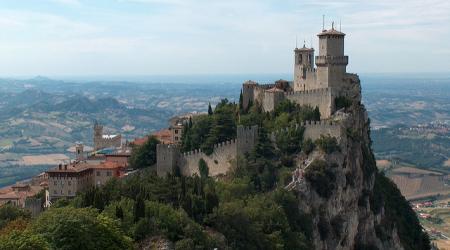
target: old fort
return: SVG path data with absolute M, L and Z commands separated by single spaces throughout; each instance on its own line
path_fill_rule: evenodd
M 317 35 L 319 40 L 319 53 L 316 57 L 314 48 L 308 48 L 304 43 L 303 47 L 294 49 L 294 74 L 293 81 L 280 80 L 269 84 L 261 84 L 250 80 L 242 84 L 242 94 L 243 108 L 246 109 L 253 105 L 258 105 L 266 112 L 273 111 L 278 104 L 284 100 L 288 100 L 299 105 L 306 105 L 318 109 L 320 113 L 320 121 L 306 121 L 296 126 L 304 128 L 304 137 L 314 140 L 323 135 L 328 135 L 340 139 L 342 134 L 346 114 L 339 111 L 338 100 L 342 99 L 360 102 L 361 98 L 359 77 L 355 74 L 347 73 L 346 68 L 349 60 L 344 51 L 344 42 L 345 34 L 335 28 L 333 23 L 331 29 L 324 29 Z M 161 144 L 157 146 L 157 172 L 159 176 L 164 176 L 178 168 L 181 174 L 189 176 L 198 173 L 198 163 L 201 158 L 207 163 L 210 175 L 215 176 L 226 173 L 232 166 L 233 162 L 239 154 L 244 154 L 252 150 L 257 143 L 258 131 L 258 126 L 245 127 L 238 125 L 235 140 L 225 141 L 214 145 L 213 153 L 207 154 L 198 149 L 190 152 L 181 152 L 178 143 L 168 144 Z M 272 133 L 282 133 L 286 128 L 279 128 L 278 132 Z

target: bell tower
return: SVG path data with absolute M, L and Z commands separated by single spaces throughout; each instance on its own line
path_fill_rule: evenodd
M 94 129 L 94 139 L 93 137 L 94 145 L 94 150 L 97 150 L 101 148 L 101 144 L 103 137 L 103 126 L 101 125 L 96 121 L 95 120 Z
M 314 75 L 310 73 L 314 71 L 314 48 L 307 48 L 305 43 L 302 48 L 295 48 L 294 53 L 294 91 L 303 91 L 312 88 L 311 83 L 313 83 L 313 79 L 311 79 Z
M 320 86 L 324 88 L 330 87 L 339 88 L 343 86 L 344 79 L 346 72 L 346 67 L 348 63 L 348 56 L 344 55 L 344 40 L 345 34 L 340 31 L 334 29 L 334 21 L 331 29 L 327 30 L 324 29 L 322 32 L 317 35 L 319 39 L 319 54 L 316 58 L 317 72 L 317 81 Z

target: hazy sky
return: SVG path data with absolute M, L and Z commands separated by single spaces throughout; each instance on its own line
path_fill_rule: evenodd
M 169 74 L 290 73 L 293 67 L 293 50 L 297 36 L 300 46 L 305 39 L 308 46 L 312 41 L 315 48 L 317 43 L 316 34 L 322 29 L 322 14 L 326 14 L 326 25 L 330 27 L 332 19 L 338 24 L 342 19 L 342 31 L 346 33 L 346 54 L 350 56 L 349 71 L 359 73 L 382 72 L 450 72 L 450 0 L 381 0 L 361 1 L 243 0 L 82 0 L 0 0 L 0 76 L 37 75 L 57 76 L 68 75 L 136 75 Z

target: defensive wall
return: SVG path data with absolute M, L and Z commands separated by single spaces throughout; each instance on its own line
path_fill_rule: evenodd
M 250 127 L 238 126 L 237 129 L 237 137 L 236 139 L 213 145 L 213 153 L 209 155 L 206 154 L 199 149 L 183 153 L 180 152 L 179 146 L 162 144 L 157 145 L 157 172 L 158 176 L 165 176 L 169 173 L 173 173 L 178 167 L 181 174 L 185 176 L 190 176 L 194 174 L 198 174 L 198 166 L 199 160 L 203 158 L 209 167 L 209 172 L 210 176 L 215 176 L 226 173 L 231 167 L 231 161 L 236 158 L 238 154 L 244 154 L 252 150 L 256 146 L 258 135 L 258 126 L 255 125 Z
M 285 92 L 279 89 L 271 88 L 267 90 L 266 85 L 258 85 L 257 83 L 251 82 L 250 84 L 246 83 L 243 86 L 243 107 L 247 108 L 250 103 L 259 103 L 262 107 L 264 111 L 269 112 L 273 110 L 279 103 L 285 99 L 289 100 L 300 105 L 308 105 L 312 107 L 318 107 L 320 111 L 322 120 L 329 118 L 334 110 L 334 93 L 331 88 L 308 89 L 300 91 Z
M 332 90 L 329 88 L 324 88 L 320 89 L 315 89 L 302 91 L 288 92 L 285 93 L 285 98 L 291 101 L 300 105 L 308 105 L 312 107 L 318 107 L 321 114 L 321 119 L 326 119 L 330 117 L 334 109 L 334 98 L 332 94 Z
M 321 120 L 323 121 L 308 121 L 295 125 L 294 128 L 298 129 L 302 127 L 305 129 L 303 136 L 304 140 L 309 139 L 313 141 L 317 139 L 322 135 L 329 135 L 336 138 L 340 140 L 344 134 L 344 131 L 340 123 L 336 122 Z M 284 128 L 271 133 L 271 138 L 274 142 L 277 134 L 283 133 L 287 132 L 289 128 Z

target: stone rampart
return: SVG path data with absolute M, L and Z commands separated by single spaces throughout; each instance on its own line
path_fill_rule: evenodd
M 305 140 L 308 139 L 314 140 L 318 139 L 322 135 L 329 135 L 335 137 L 339 140 L 343 137 L 343 130 L 341 124 L 336 122 L 321 120 L 323 121 L 307 121 L 300 124 L 296 124 L 294 128 L 304 127 L 304 132 L 303 137 Z M 285 133 L 290 128 L 283 128 L 272 133 L 270 139 L 275 140 L 276 135 L 280 133 Z
M 330 88 L 323 88 L 321 89 L 314 89 L 302 91 L 288 92 L 285 93 L 285 98 L 291 101 L 300 105 L 309 105 L 314 108 L 318 106 L 321 114 L 321 119 L 326 119 L 330 117 L 334 109 L 334 99 Z
M 214 145 L 214 150 L 211 155 L 207 155 L 200 150 L 196 150 L 189 152 L 183 153 L 180 160 L 180 170 L 182 175 L 187 176 L 191 176 L 195 174 L 199 175 L 199 170 L 198 168 L 199 160 L 203 158 L 203 160 L 207 163 L 209 170 L 209 176 L 216 176 L 221 174 L 225 174 L 231 167 L 231 161 L 236 158 L 237 154 L 237 144 L 236 140 L 232 140 L 228 141 Z

